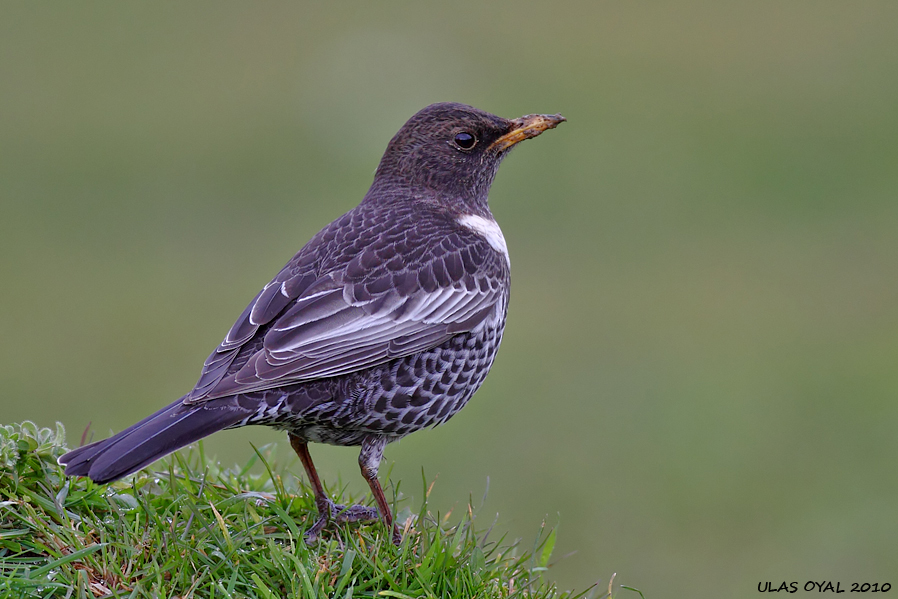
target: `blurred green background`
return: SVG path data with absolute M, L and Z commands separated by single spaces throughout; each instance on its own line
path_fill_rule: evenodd
M 437 481 L 431 500 L 443 511 L 480 495 L 491 480 L 482 518 L 530 542 L 544 517 L 560 526 L 556 555 L 578 552 L 553 566 L 551 576 L 563 587 L 581 589 L 614 573 L 652 598 L 754 596 L 759 581 L 898 582 L 898 434 L 898 2 L 756 2 L 608 2 L 286 3 L 4 3 L 0 9 L 0 421 L 64 422 L 74 445 L 88 421 L 99 436 L 121 429 L 192 388 L 202 362 L 255 293 L 317 229 L 361 200 L 388 139 L 411 114 L 432 101 L 462 101 L 507 117 L 536 112 L 562 112 L 570 122 L 515 151 L 499 172 L 490 200 L 513 256 L 513 289 L 507 334 L 492 375 L 470 405 L 443 428 L 411 436 L 386 450 L 394 481 L 420 501 L 420 468 Z M 246 462 L 257 446 L 283 436 L 258 428 L 217 434 L 205 446 L 227 463 Z M 362 491 L 355 450 L 317 446 L 312 451 L 326 480 Z

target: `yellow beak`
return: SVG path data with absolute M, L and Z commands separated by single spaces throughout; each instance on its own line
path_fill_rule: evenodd
M 567 120 L 559 114 L 551 115 L 533 114 L 528 115 L 512 120 L 513 129 L 492 143 L 489 148 L 498 151 L 503 151 L 524 140 L 539 136 L 543 131 L 557 127 L 560 123 Z

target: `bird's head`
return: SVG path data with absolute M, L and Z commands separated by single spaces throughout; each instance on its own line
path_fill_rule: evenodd
M 374 188 L 408 188 L 426 197 L 435 197 L 442 201 L 461 204 L 460 208 L 477 211 L 488 210 L 486 202 L 488 192 L 501 161 L 516 144 L 557 126 L 566 119 L 560 115 L 529 115 L 514 119 L 505 119 L 463 104 L 453 103 L 437 103 L 424 108 L 407 121 L 389 143 L 375 175 Z

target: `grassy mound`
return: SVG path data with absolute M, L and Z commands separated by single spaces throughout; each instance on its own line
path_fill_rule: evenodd
M 415 514 L 405 507 L 397 516 L 406 529 L 402 547 L 393 547 L 382 525 L 348 525 L 332 528 L 315 547 L 307 547 L 301 535 L 315 513 L 312 494 L 293 477 L 271 471 L 265 448 L 241 471 L 221 470 L 203 457 L 201 448 L 185 450 L 158 464 L 163 471 L 146 470 L 113 485 L 97 485 L 84 478 L 66 479 L 55 460 L 66 451 L 61 424 L 53 431 L 27 423 L 0 427 L 0 597 L 219 597 L 224 598 L 339 597 L 417 597 L 540 598 L 571 597 L 543 579 L 554 545 L 555 531 L 543 531 L 530 550 L 490 539 L 490 532 L 476 529 L 472 508 L 455 524 L 428 512 L 426 501 Z M 267 476 L 252 475 L 248 472 L 257 459 L 266 465 Z

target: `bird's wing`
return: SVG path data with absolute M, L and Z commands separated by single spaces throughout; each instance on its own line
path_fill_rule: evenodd
M 185 401 L 189 403 L 354 372 L 438 346 L 456 334 L 471 331 L 504 305 L 503 259 L 480 236 L 454 234 L 445 238 L 436 251 L 417 253 L 425 258 L 408 263 L 374 247 L 363 250 L 342 268 L 319 277 L 293 272 L 289 267 L 263 289 L 243 313 L 215 353 L 208 358 L 197 386 Z

